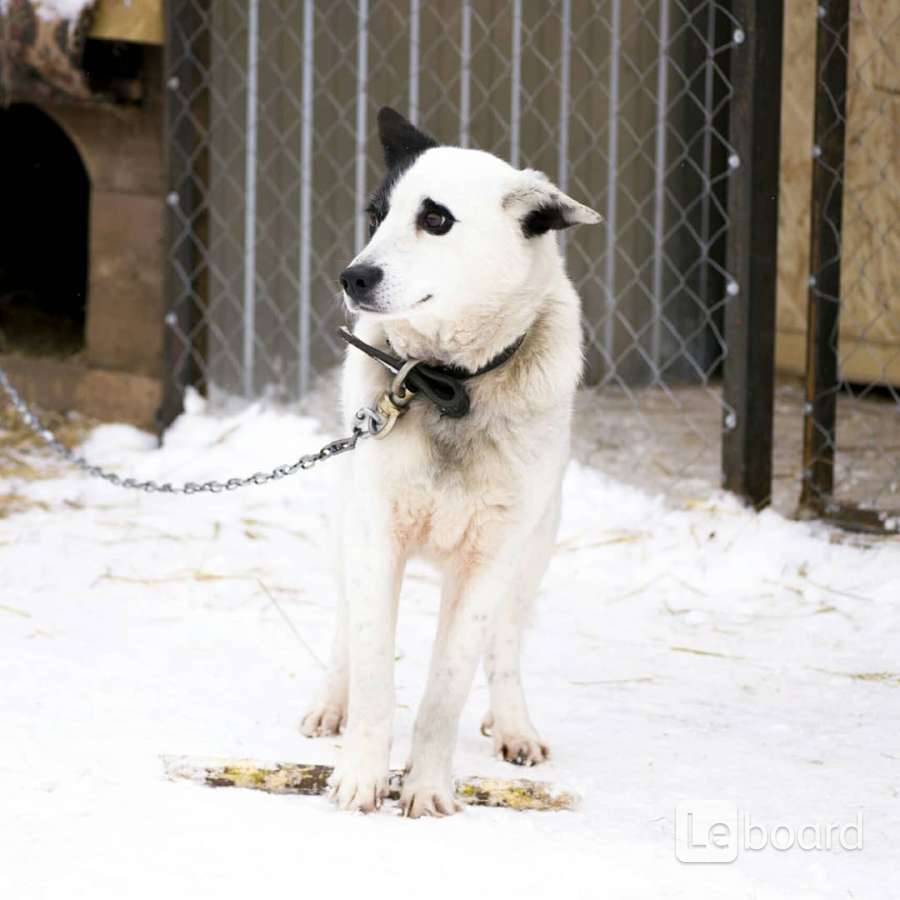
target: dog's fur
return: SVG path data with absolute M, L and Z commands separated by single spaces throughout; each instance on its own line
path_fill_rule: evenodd
M 378 808 L 385 794 L 394 707 L 393 670 L 398 595 L 405 563 L 412 554 L 424 554 L 440 567 L 444 578 L 439 621 L 427 686 L 415 726 L 409 766 L 400 803 L 407 816 L 456 812 L 450 771 L 459 717 L 479 660 L 483 657 L 490 688 L 490 708 L 482 730 L 491 732 L 495 750 L 511 762 L 533 766 L 548 754 L 528 716 L 520 678 L 520 634 L 551 553 L 559 518 L 561 478 L 568 456 L 573 397 L 581 370 L 580 303 L 564 269 L 553 231 L 573 224 L 599 222 L 601 216 L 565 195 L 539 172 L 517 170 L 490 153 L 438 145 L 389 108 L 378 117 L 389 175 L 370 205 L 372 239 L 352 264 L 380 267 L 384 277 L 362 300 L 343 294 L 348 307 L 360 313 L 355 330 L 363 340 L 406 357 L 451 364 L 475 371 L 525 334 L 516 354 L 499 368 L 468 381 L 472 410 L 462 419 L 443 418 L 426 400 L 415 400 L 387 438 L 361 442 L 352 458 L 341 507 L 340 602 L 333 658 L 321 698 L 300 726 L 308 736 L 336 734 L 346 724 L 343 747 L 332 781 L 333 796 L 340 808 L 368 811 Z M 352 347 L 344 364 L 342 401 L 349 424 L 358 407 L 372 404 L 391 382 L 386 370 Z M 454 220 L 447 234 L 428 233 L 421 225 L 425 199 L 448 209 Z

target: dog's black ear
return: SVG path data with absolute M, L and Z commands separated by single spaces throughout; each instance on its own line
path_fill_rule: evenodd
M 512 210 L 520 219 L 522 231 L 526 238 L 540 236 L 551 230 L 561 230 L 577 224 L 598 224 L 603 218 L 595 211 L 571 198 L 550 182 L 543 173 L 532 170 L 526 170 L 521 173 L 522 183 L 504 198 L 503 207 Z
M 545 204 L 543 203 L 530 211 L 522 218 L 522 230 L 526 237 L 532 237 L 544 234 L 550 230 L 562 230 L 577 223 L 568 219 L 563 206 L 550 202 Z
M 382 107 L 378 114 L 378 127 L 379 135 L 384 151 L 385 162 L 389 169 L 405 166 L 424 151 L 439 146 L 434 139 L 420 131 L 398 112 L 389 107 Z

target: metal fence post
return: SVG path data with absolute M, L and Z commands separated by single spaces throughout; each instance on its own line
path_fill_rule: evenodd
M 825 512 L 833 494 L 837 395 L 839 390 L 838 339 L 841 289 L 842 224 L 849 25 L 849 0 L 830 0 L 818 7 L 815 72 L 816 79 L 810 245 L 810 273 L 808 297 L 806 375 L 803 438 L 803 476 L 800 508 L 819 515 Z
M 729 187 L 728 209 L 730 226 L 727 246 L 728 294 L 725 316 L 726 357 L 724 365 L 722 458 L 724 486 L 759 508 L 768 504 L 771 498 L 774 389 L 774 358 L 782 53 L 784 0 L 734 0 L 733 11 L 735 21 L 729 69 L 734 93 L 730 113 L 730 142 L 735 151 L 729 161 L 732 172 Z
M 198 133 L 208 118 L 206 91 L 200 90 L 208 61 L 208 0 L 196 5 L 167 0 L 164 5 L 165 24 L 163 129 L 167 180 L 166 209 L 166 266 L 164 278 L 167 310 L 163 324 L 163 385 L 161 401 L 156 417 L 159 436 L 182 411 L 184 389 L 189 385 L 202 382 L 203 376 L 197 362 L 197 353 L 202 351 L 203 341 L 196 333 L 202 310 L 197 308 L 196 298 L 204 289 L 205 270 L 199 263 L 200 249 L 206 242 L 205 226 L 198 219 L 199 193 L 197 178 L 206 172 L 204 148 L 205 133 Z

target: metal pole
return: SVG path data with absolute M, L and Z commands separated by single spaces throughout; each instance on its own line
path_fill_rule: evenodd
M 800 506 L 814 513 L 827 512 L 833 494 L 836 429 L 836 404 L 839 387 L 838 352 L 841 276 L 843 177 L 844 164 L 849 27 L 849 0 L 830 0 L 819 6 L 816 45 L 816 81 L 810 245 L 810 270 L 808 298 L 806 372 L 806 398 L 803 435 L 803 477 Z
M 654 190 L 654 254 L 653 265 L 651 342 L 650 353 L 653 383 L 658 384 L 660 380 L 662 317 L 663 313 L 663 286 L 666 168 L 667 138 L 668 76 L 669 1 L 660 0 L 658 27 L 657 79 Z
M 607 195 L 604 287 L 606 303 L 603 346 L 605 369 L 602 380 L 606 384 L 615 377 L 615 322 L 616 300 L 615 292 L 616 258 L 618 138 L 619 93 L 621 34 L 621 0 L 612 0 L 611 10 L 609 62 L 610 75 L 609 80 L 607 162 Z
M 708 310 L 710 306 L 711 203 L 713 189 L 712 182 L 712 145 L 715 92 L 713 52 L 715 47 L 716 23 L 716 4 L 709 1 L 707 14 L 704 74 L 704 128 L 702 144 L 703 193 L 701 203 L 701 223 L 700 227 L 702 271 L 700 290 L 703 307 Z
M 182 239 L 193 218 L 194 200 L 192 160 L 198 138 L 192 116 L 183 114 L 193 93 L 193 78 L 196 64 L 191 50 L 191 36 L 199 26 L 196 11 L 192 6 L 182 8 L 173 0 L 166 0 L 164 7 L 165 41 L 163 49 L 166 86 L 164 97 L 164 138 L 167 191 L 165 247 L 166 251 L 165 285 L 166 309 L 163 325 L 163 351 L 164 363 L 162 400 L 156 417 L 159 437 L 182 411 L 184 390 L 192 380 L 192 290 L 195 267 L 194 241 Z
M 300 194 L 299 228 L 300 232 L 299 285 L 299 363 L 298 386 L 300 396 L 304 396 L 310 387 L 311 375 L 310 352 L 311 337 L 310 328 L 311 304 L 311 236 L 312 226 L 311 205 L 312 191 L 311 182 L 313 115 L 313 67 L 314 39 L 313 0 L 303 0 L 302 39 L 303 43 L 301 99 Z
M 730 111 L 730 139 L 733 155 L 729 190 L 725 330 L 727 353 L 724 365 L 722 461 L 724 486 L 760 509 L 771 500 L 774 391 L 774 359 L 783 16 L 784 0 L 734 0 L 733 11 L 736 22 L 732 36 L 731 77 L 734 94 Z
M 558 167 L 558 185 L 564 192 L 568 190 L 569 134 L 570 65 L 571 61 L 571 0 L 562 0 L 561 24 L 559 124 Z M 563 230 L 559 234 L 559 243 L 561 251 L 565 255 L 567 243 L 567 233 Z
M 246 114 L 244 239 L 243 322 L 242 380 L 244 397 L 253 397 L 255 336 L 256 212 L 257 117 L 258 17 L 258 0 L 250 0 L 249 5 L 246 63 L 247 69 Z
M 355 164 L 355 195 L 356 201 L 354 213 L 354 237 L 355 253 L 360 253 L 365 243 L 365 225 L 362 214 L 366 192 L 366 145 L 367 109 L 368 27 L 369 7 L 368 0 L 358 0 L 357 32 L 356 131 Z
M 470 111 L 470 78 L 471 56 L 471 0 L 463 0 L 461 16 L 460 61 L 460 146 L 464 148 L 468 147 L 469 139 Z
M 418 125 L 419 89 L 419 54 L 420 32 L 420 0 L 410 0 L 410 22 L 409 67 L 408 104 L 408 119 L 414 125 Z
M 514 0 L 513 5 L 512 34 L 511 63 L 511 82 L 510 149 L 510 164 L 517 168 L 519 164 L 521 93 L 521 34 L 522 0 Z
M 558 185 L 564 192 L 568 190 L 569 119 L 570 72 L 571 0 L 562 0 L 561 21 L 560 82 L 559 117 L 558 172 Z

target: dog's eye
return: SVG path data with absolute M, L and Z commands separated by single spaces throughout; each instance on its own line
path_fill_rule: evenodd
M 373 211 L 369 211 L 368 216 L 368 223 L 369 237 L 371 238 L 377 230 L 380 223 L 378 215 Z
M 444 235 L 449 231 L 456 220 L 448 210 L 435 204 L 427 202 L 426 208 L 420 213 L 418 220 L 418 224 L 420 228 L 432 235 Z

